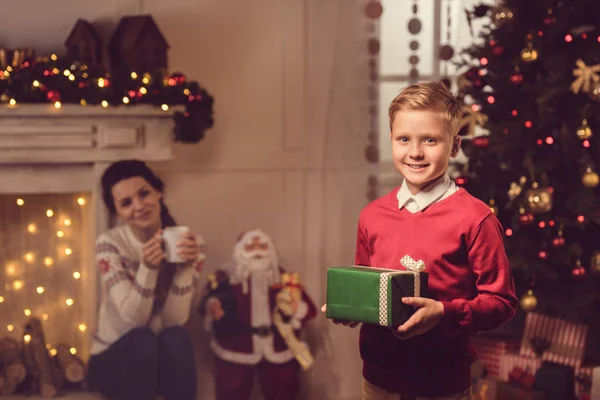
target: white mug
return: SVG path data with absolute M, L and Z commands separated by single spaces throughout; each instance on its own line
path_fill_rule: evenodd
M 171 227 L 167 227 L 163 229 L 162 237 L 164 241 L 165 249 L 165 258 L 167 262 L 176 263 L 181 263 L 185 261 L 179 257 L 177 253 L 177 244 L 184 239 L 185 235 L 189 233 L 190 229 L 186 226 L 173 226 Z

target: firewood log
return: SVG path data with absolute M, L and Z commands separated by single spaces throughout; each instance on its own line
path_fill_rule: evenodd
M 24 326 L 24 339 L 23 343 L 26 363 L 32 375 L 36 391 L 44 398 L 55 397 L 58 393 L 58 389 L 53 368 L 53 362 L 46 348 L 46 343 L 41 321 L 36 318 L 31 318 L 28 323 Z
M 22 349 L 17 340 L 6 337 L 0 340 L 0 363 L 3 367 L 6 378 L 8 380 L 14 381 L 17 385 L 24 381 L 27 373 L 23 357 Z
M 18 385 L 17 384 L 14 380 L 10 380 L 6 378 L 2 372 L 1 370 L 0 373 L 0 396 L 9 395 L 11 395 L 15 393 L 17 389 Z
M 55 357 L 57 363 L 60 368 L 63 375 L 67 382 L 72 383 L 79 383 L 83 381 L 85 377 L 85 367 L 83 361 L 78 357 L 70 353 L 70 347 L 64 344 L 60 344 L 56 346 L 57 353 Z

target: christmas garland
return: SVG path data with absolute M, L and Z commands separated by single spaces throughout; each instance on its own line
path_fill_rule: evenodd
M 196 82 L 187 80 L 183 74 L 177 73 L 167 76 L 160 70 L 152 72 L 139 72 L 128 70 L 114 70 L 108 71 L 99 67 L 91 67 L 68 58 L 53 55 L 33 60 L 26 60 L 16 67 L 9 66 L 0 70 L 0 105 L 15 106 L 21 103 L 51 103 L 58 109 L 64 104 L 99 105 L 105 108 L 115 106 L 134 106 L 138 104 L 150 104 L 161 108 L 166 111 L 172 106 L 185 105 L 185 112 L 175 111 L 173 118 L 175 123 L 174 132 L 175 141 L 187 143 L 197 143 L 204 137 L 205 131 L 213 126 L 213 97 Z

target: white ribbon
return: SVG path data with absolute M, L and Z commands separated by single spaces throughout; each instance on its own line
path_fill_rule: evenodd
M 426 268 L 425 263 L 421 260 L 416 261 L 410 255 L 405 255 L 399 262 L 406 268 L 408 272 L 414 273 L 414 297 L 420 297 L 420 272 L 423 272 Z
M 403 274 L 413 274 L 414 278 L 414 297 L 420 297 L 420 273 L 426 269 L 425 264 L 422 260 L 416 261 L 406 254 L 400 261 L 408 271 L 402 271 L 387 269 L 355 265 L 354 268 L 362 268 L 370 270 L 383 271 L 380 275 L 379 300 L 379 325 L 388 326 L 388 282 L 390 277 L 393 276 Z

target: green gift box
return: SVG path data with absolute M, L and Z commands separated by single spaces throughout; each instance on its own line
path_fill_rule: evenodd
M 347 321 L 354 321 L 391 327 L 396 327 L 404 323 L 414 312 L 414 307 L 402 303 L 402 297 L 426 297 L 428 274 L 422 271 L 403 271 L 361 266 L 349 266 L 345 267 L 332 267 L 327 270 L 327 299 L 326 318 Z

